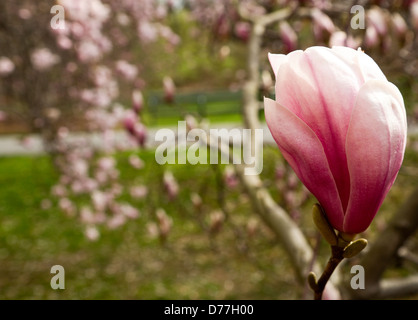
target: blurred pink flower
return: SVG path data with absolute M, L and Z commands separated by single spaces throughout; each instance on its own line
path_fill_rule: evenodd
M 31 54 L 30 58 L 33 66 L 36 70 L 41 71 L 45 71 L 49 69 L 53 66 L 60 62 L 60 57 L 57 55 L 53 53 L 47 48 L 38 48 L 40 49 L 35 49 Z
M 372 25 L 375 27 L 376 31 L 380 36 L 384 36 L 386 35 L 388 31 L 386 19 L 383 10 L 378 7 L 373 7 L 367 11 L 367 25 Z
M 138 75 L 138 68 L 134 65 L 131 64 L 124 60 L 118 60 L 116 63 L 116 69 L 126 80 L 133 81 Z
M 76 208 L 72 201 L 70 199 L 66 198 L 60 198 L 58 204 L 60 209 L 64 212 L 69 216 L 74 216 L 76 212 Z
M 209 215 L 209 231 L 214 234 L 219 232 L 221 229 L 225 220 L 225 216 L 222 210 L 217 210 L 212 212 Z
M 109 229 L 115 229 L 125 224 L 126 222 L 127 217 L 121 213 L 119 213 L 114 215 L 107 221 L 107 225 Z
M 410 6 L 411 22 L 415 30 L 418 30 L 418 1 L 415 0 Z
M 136 114 L 139 114 L 142 110 L 144 106 L 144 99 L 141 91 L 139 90 L 134 90 L 132 93 L 132 107 Z
M 371 48 L 376 46 L 378 45 L 380 40 L 377 30 L 374 25 L 369 25 L 366 30 L 364 39 L 365 45 L 367 48 Z
M 173 79 L 170 77 L 166 76 L 163 80 L 164 96 L 165 101 L 168 103 L 172 103 L 174 100 L 176 88 Z
M 337 230 L 348 233 L 359 233 L 367 229 L 395 180 L 403 160 L 407 132 L 406 114 L 402 96 L 396 86 L 389 82 L 375 62 L 362 51 L 344 47 L 311 47 L 304 51 L 295 51 L 287 55 L 270 54 L 269 58 L 276 77 L 276 101 L 265 98 L 265 111 L 267 124 L 281 151 L 300 179 L 318 200 L 324 209 L 331 224 Z
M 148 189 L 146 186 L 142 185 L 138 186 L 134 186 L 130 188 L 130 194 L 133 198 L 137 199 L 141 199 L 145 197 L 148 193 Z
M 98 230 L 95 226 L 88 226 L 85 231 L 85 235 L 89 241 L 95 241 L 99 239 L 100 235 L 99 231 Z
M 165 171 L 164 173 L 163 180 L 164 188 L 170 200 L 172 200 L 177 197 L 177 196 L 179 192 L 179 186 L 174 176 L 171 171 Z
M 142 159 L 135 155 L 131 155 L 129 158 L 129 163 L 133 168 L 138 169 L 142 169 L 144 167 L 144 163 Z
M 158 223 L 159 234 L 163 241 L 164 240 L 165 240 L 170 232 L 172 228 L 173 222 L 172 217 L 168 216 L 164 209 L 160 208 L 159 207 L 156 211 L 156 215 Z
M 334 24 L 329 16 L 327 15 L 317 8 L 313 8 L 311 13 L 313 21 L 313 30 L 315 39 L 320 42 L 325 40 L 325 38 L 329 36 L 334 32 L 335 28 Z
M 121 204 L 120 207 L 120 212 L 127 217 L 131 219 L 135 219 L 139 217 L 140 213 L 138 209 L 128 204 Z
M 0 76 L 5 76 L 10 74 L 14 71 L 15 67 L 15 65 L 12 60 L 4 56 L 0 57 Z
M 0 122 L 5 121 L 7 119 L 7 115 L 4 111 L 0 111 Z
M 355 49 L 359 48 L 360 44 L 361 44 L 361 40 L 354 38 L 351 35 L 347 36 L 347 34 L 343 31 L 336 31 L 332 33 L 332 34 L 329 41 L 329 45 L 330 47 L 337 46 L 346 46 Z
M 279 33 L 282 40 L 285 48 L 285 52 L 288 53 L 297 49 L 297 44 L 298 38 L 296 33 L 287 21 L 282 21 L 279 25 Z
M 251 33 L 251 26 L 249 22 L 240 21 L 236 23 L 234 27 L 235 35 L 240 39 L 244 41 L 246 41 L 248 40 Z
M 224 181 L 228 188 L 232 189 L 236 187 L 239 183 L 238 177 L 236 176 L 234 168 L 231 166 L 229 165 L 225 167 L 224 174 Z
M 392 23 L 397 37 L 404 38 L 408 30 L 408 26 L 403 17 L 397 12 L 395 12 L 392 16 Z

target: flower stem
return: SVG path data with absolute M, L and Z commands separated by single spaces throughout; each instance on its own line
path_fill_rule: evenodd
M 317 284 L 314 289 L 314 299 L 317 300 L 321 300 L 326 285 L 335 269 L 344 258 L 343 255 L 344 248 L 340 246 L 331 246 L 332 252 L 332 254 L 320 278 L 318 279 Z

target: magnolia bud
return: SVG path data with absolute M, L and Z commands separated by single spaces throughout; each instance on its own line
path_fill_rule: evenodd
M 132 94 L 132 107 L 136 114 L 138 114 L 142 111 L 144 103 L 144 101 L 142 93 L 140 90 L 134 90 Z
M 285 21 L 282 21 L 279 25 L 279 33 L 284 45 L 285 49 L 285 53 L 288 53 L 297 49 L 297 42 L 298 38 L 296 33 L 290 25 L 290 24 Z
M 165 103 L 166 102 L 170 104 L 174 102 L 175 92 L 176 90 L 174 82 L 171 77 L 166 76 L 163 80 L 164 96 Z
M 210 221 L 209 222 L 210 224 L 209 229 L 210 233 L 214 234 L 219 232 L 222 226 L 225 219 L 225 216 L 223 212 L 219 210 L 212 212 L 209 217 Z
M 164 174 L 163 179 L 164 189 L 165 189 L 170 200 L 172 200 L 177 197 L 179 191 L 179 187 L 177 182 L 175 178 L 171 172 L 170 171 L 166 171 Z
M 164 209 L 160 208 L 158 208 L 156 212 L 156 216 L 157 216 L 160 239 L 164 242 L 166 241 L 167 237 L 171 230 L 173 222 L 171 218 L 166 213 Z

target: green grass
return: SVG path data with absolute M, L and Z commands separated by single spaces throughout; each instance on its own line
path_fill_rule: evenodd
M 245 231 L 245 221 L 252 210 L 247 198 L 240 196 L 239 190 L 227 192 L 232 199 L 241 199 L 240 210 L 216 236 L 210 236 L 198 222 L 201 217 L 203 225 L 207 224 L 209 212 L 215 207 L 216 197 L 214 168 L 210 166 L 198 166 L 180 165 L 171 167 L 181 187 L 179 202 L 170 202 L 163 194 L 160 180 L 164 168 L 153 162 L 154 153 L 142 153 L 142 157 L 149 160 L 146 168 L 139 172 L 128 166 L 126 154 L 119 155 L 122 179 L 127 180 L 136 175 L 135 182 L 145 182 L 150 188 L 150 195 L 146 201 L 139 201 L 135 204 L 142 210 L 142 216 L 115 230 L 101 229 L 101 239 L 95 243 L 85 239 L 83 226 L 76 218 L 67 216 L 54 207 L 48 210 L 40 210 L 40 202 L 49 195 L 49 191 L 57 176 L 47 157 L 13 157 L 0 159 L 0 299 L 217 299 L 286 298 L 294 285 L 292 273 L 280 277 L 280 270 L 289 268 L 288 262 L 267 229 L 261 227 L 260 236 L 243 241 L 235 236 L 233 230 Z M 156 206 L 162 206 L 173 219 L 173 230 L 165 247 L 147 233 L 146 223 L 152 219 L 152 212 Z M 53 290 L 50 286 L 50 268 L 57 263 L 65 268 L 66 290 Z M 200 213 L 193 210 L 189 196 L 197 188 L 202 188 L 204 204 Z
M 209 165 L 172 165 L 168 167 L 156 165 L 153 152 L 141 152 L 140 156 L 146 161 L 146 168 L 137 171 L 128 165 L 128 153 L 118 154 L 121 178 L 126 183 L 145 183 L 150 189 L 150 195 L 144 200 L 137 200 L 134 205 L 142 211 L 141 217 L 115 230 L 101 229 L 101 238 L 94 243 L 84 237 L 84 227 L 77 218 L 67 216 L 54 206 L 47 210 L 40 210 L 41 199 L 49 197 L 50 188 L 58 177 L 47 157 L 18 157 L 0 158 L 0 299 L 295 299 L 300 298 L 303 290 L 297 283 L 288 258 L 271 232 L 261 223 L 255 236 L 249 238 L 246 232 L 246 224 L 249 217 L 256 217 L 249 201 L 240 188 L 217 190 L 217 167 Z M 401 173 L 383 206 L 378 219 L 386 220 L 417 182 L 415 177 Z M 162 206 L 173 219 L 173 229 L 165 245 L 149 235 L 146 224 L 154 218 L 153 213 L 157 206 Z M 219 195 L 224 195 L 231 214 L 219 233 L 211 235 L 207 232 L 209 213 L 216 208 Z M 166 168 L 172 170 L 181 187 L 178 201 L 170 202 L 162 190 L 161 178 Z M 58 264 L 65 268 L 65 290 L 53 290 L 50 286 L 50 267 Z M 280 158 L 276 148 L 265 148 L 263 178 L 271 178 L 274 174 L 274 164 Z M 299 223 L 313 244 L 315 237 L 307 207 L 302 209 L 304 215 Z M 196 212 L 190 201 L 190 192 L 200 192 L 204 205 Z M 404 165 L 416 167 L 417 155 L 409 151 Z M 269 186 L 275 199 L 282 200 L 271 182 Z M 321 254 L 327 255 L 328 249 L 321 247 Z M 372 238 L 375 229 L 376 222 L 369 233 Z

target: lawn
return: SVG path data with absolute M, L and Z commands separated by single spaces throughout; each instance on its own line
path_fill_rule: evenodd
M 57 176 L 47 157 L 14 157 L 0 158 L 0 299 L 187 299 L 191 298 L 214 299 L 287 298 L 293 294 L 293 275 L 279 276 L 280 270 L 289 268 L 288 263 L 271 233 L 262 226 L 259 231 L 263 236 L 241 239 L 236 233 L 245 231 L 245 223 L 251 210 L 248 200 L 237 191 L 231 191 L 228 196 L 241 199 L 243 210 L 239 210 L 216 236 L 204 231 L 208 213 L 216 201 L 214 170 L 211 166 L 172 166 L 173 173 L 178 178 L 181 189 L 179 201 L 171 203 L 161 193 L 161 179 L 163 168 L 152 161 L 153 153 L 141 153 L 142 158 L 150 160 L 146 168 L 139 173 L 127 165 L 126 155 L 120 154 L 121 173 L 124 180 L 135 174 L 150 187 L 151 192 L 146 201 L 136 203 L 142 211 L 142 216 L 115 230 L 102 229 L 100 240 L 92 242 L 85 238 L 83 226 L 76 218 L 67 216 L 55 208 L 44 210 L 40 208 L 41 200 L 49 196 L 49 190 Z M 173 230 L 165 246 L 147 233 L 146 224 L 150 218 L 157 201 L 173 219 Z M 51 266 L 59 264 L 65 268 L 65 290 L 54 290 L 50 288 Z M 205 190 L 204 205 L 200 213 L 194 211 L 188 195 L 197 186 Z M 197 215 L 201 215 L 203 226 L 199 224 Z M 190 175 L 198 177 L 199 181 L 189 179 Z
M 170 202 L 162 190 L 161 178 L 166 167 L 156 164 L 153 151 L 144 151 L 139 153 L 146 162 L 146 167 L 138 171 L 128 165 L 128 155 L 124 153 L 118 155 L 122 180 L 128 183 L 134 177 L 135 182 L 146 184 L 150 189 L 150 195 L 144 200 L 138 200 L 135 204 L 142 212 L 140 217 L 115 230 L 101 229 L 100 240 L 93 242 L 84 237 L 84 226 L 74 217 L 68 217 L 54 206 L 47 210 L 42 210 L 40 206 L 42 200 L 49 197 L 51 187 L 58 177 L 48 157 L 16 157 L 0 158 L 0 299 L 294 299 L 302 297 L 303 291 L 297 284 L 288 259 L 273 234 L 260 222 L 256 233 L 251 236 L 247 233 L 247 223 L 250 217 L 257 218 L 247 198 L 239 187 L 232 189 L 219 189 L 219 168 L 212 165 L 171 165 L 171 169 L 181 188 L 178 201 Z M 402 172 L 383 206 L 378 218 L 383 222 L 405 197 L 410 189 L 417 184 L 417 179 Z M 165 245 L 148 233 L 148 224 L 153 218 L 153 213 L 161 205 L 173 219 L 173 229 Z M 209 213 L 216 208 L 220 195 L 227 199 L 226 204 L 231 213 L 219 233 L 207 232 Z M 280 158 L 276 148 L 265 147 L 263 177 L 274 176 L 274 164 Z M 62 265 L 65 270 L 65 290 L 53 290 L 50 285 L 51 276 L 50 270 L 53 265 Z M 303 217 L 300 223 L 312 244 L 317 237 L 310 222 L 309 207 L 315 199 L 311 199 L 303 210 Z M 190 193 L 197 191 L 202 195 L 203 207 L 196 212 L 190 200 Z M 417 160 L 416 154 L 408 153 L 405 166 L 416 166 Z M 270 179 L 270 187 L 275 198 L 280 202 L 281 198 Z M 372 233 L 380 223 L 376 222 L 372 228 Z M 321 253 L 327 254 L 325 246 Z

